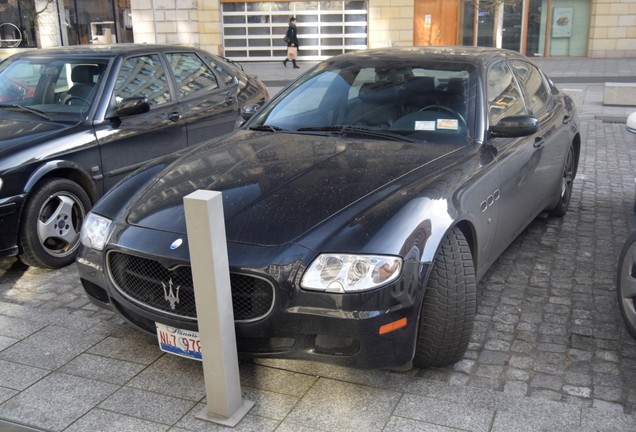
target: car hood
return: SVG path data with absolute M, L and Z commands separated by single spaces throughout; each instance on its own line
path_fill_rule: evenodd
M 127 223 L 143 227 L 182 234 L 186 232 L 183 197 L 198 189 L 222 192 L 227 240 L 262 245 L 279 245 L 289 242 L 363 198 L 387 188 L 397 188 L 396 180 L 436 159 L 457 150 L 460 146 L 377 140 L 366 140 L 299 134 L 240 131 L 221 140 L 200 147 L 168 168 L 128 206 Z
M 14 148 L 19 147 L 23 149 L 31 143 L 44 141 L 66 129 L 74 125 L 71 123 L 58 123 L 42 121 L 36 121 L 32 118 L 27 119 L 9 118 L 0 118 L 0 159 L 12 152 Z

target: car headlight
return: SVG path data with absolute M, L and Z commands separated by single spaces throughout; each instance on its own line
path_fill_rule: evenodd
M 0 178 L 0 190 L 1 192 L 2 188 L 3 183 L 2 178 Z
M 80 240 L 83 245 L 100 251 L 102 250 L 105 244 L 110 226 L 112 221 L 109 219 L 90 212 L 89 212 L 86 217 L 80 233 Z
M 344 293 L 369 290 L 388 283 L 398 278 L 402 268 L 402 258 L 391 256 L 336 254 L 322 254 L 314 260 L 305 273 L 301 281 L 301 287 L 305 289 Z

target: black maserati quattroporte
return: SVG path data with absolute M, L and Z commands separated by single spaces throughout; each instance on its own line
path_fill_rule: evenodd
M 186 344 L 159 339 L 162 349 L 194 357 L 198 329 L 182 197 L 198 189 L 222 192 L 238 352 L 240 356 L 306 359 L 365 368 L 448 365 L 461 359 L 469 343 L 476 311 L 476 282 L 525 227 L 543 211 L 560 218 L 568 211 L 581 142 L 574 104 L 527 58 L 505 50 L 454 47 L 372 49 L 338 56 L 316 65 L 261 108 L 240 130 L 139 171 L 115 188 L 96 205 L 83 225 L 78 266 L 83 285 L 92 302 L 116 311 L 136 327 L 159 335 L 178 329 L 187 331 Z

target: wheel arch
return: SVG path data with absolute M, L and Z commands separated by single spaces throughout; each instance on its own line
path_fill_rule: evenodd
M 478 259 L 479 259 L 477 251 L 477 237 L 475 228 L 473 224 L 469 221 L 464 219 L 457 222 L 454 226 L 450 226 L 448 230 L 450 231 L 453 227 L 457 227 L 462 233 L 466 239 L 468 243 L 473 261 L 473 263 L 476 270 L 478 267 Z
M 24 192 L 27 194 L 31 193 L 41 182 L 51 178 L 58 177 L 66 178 L 78 184 L 85 190 L 89 197 L 93 205 L 96 202 L 100 195 L 94 182 L 90 175 L 78 165 L 68 161 L 62 160 L 49 161 L 41 166 L 31 175 L 24 188 Z

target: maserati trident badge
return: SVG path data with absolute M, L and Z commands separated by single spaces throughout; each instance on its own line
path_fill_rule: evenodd
M 170 245 L 170 250 L 174 250 L 181 246 L 183 242 L 184 241 L 180 238 L 176 240 Z
M 175 310 L 176 306 L 179 302 L 179 291 L 180 285 L 176 286 L 176 295 L 173 289 L 173 283 L 171 277 L 167 286 L 162 281 L 162 285 L 164 290 L 164 299 L 169 302 L 171 309 Z

